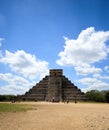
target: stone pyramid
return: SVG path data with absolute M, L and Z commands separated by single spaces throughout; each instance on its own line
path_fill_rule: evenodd
M 24 100 L 30 100 L 39 101 L 43 101 L 47 100 L 48 101 L 52 101 L 53 99 L 58 102 L 59 101 L 67 100 L 68 99 L 70 101 L 80 100 L 83 101 L 87 100 L 86 96 L 85 95 L 79 88 L 72 83 L 71 82 L 70 80 L 63 75 L 63 70 L 61 69 L 52 69 L 49 71 L 49 75 L 44 78 L 32 88 L 21 97 L 23 101 Z

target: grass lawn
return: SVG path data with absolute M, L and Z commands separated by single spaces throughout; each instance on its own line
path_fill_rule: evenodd
M 13 103 L 0 103 L 0 112 L 19 112 L 24 111 L 24 112 L 28 110 L 35 110 L 36 108 L 36 106 L 35 105 L 27 104 Z

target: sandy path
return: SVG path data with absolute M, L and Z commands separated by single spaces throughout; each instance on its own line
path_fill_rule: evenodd
M 59 103 L 38 103 L 34 102 L 33 104 L 37 104 L 36 105 L 37 110 L 24 112 L 8 113 L 0 113 L 0 130 L 109 130 L 109 104 L 97 104 L 79 103 L 76 104 L 72 103 L 67 104 Z

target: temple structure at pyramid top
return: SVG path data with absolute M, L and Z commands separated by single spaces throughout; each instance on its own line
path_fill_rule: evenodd
M 43 101 L 53 101 L 51 100 L 60 101 L 67 100 L 72 101 L 76 100 L 83 101 L 87 100 L 87 99 L 84 93 L 79 89 L 78 88 L 78 87 L 73 84 L 70 80 L 63 75 L 63 70 L 61 69 L 52 69 L 50 70 L 49 71 L 49 75 L 44 77 L 43 79 L 27 92 L 23 95 L 21 96 L 22 100 L 26 100 Z

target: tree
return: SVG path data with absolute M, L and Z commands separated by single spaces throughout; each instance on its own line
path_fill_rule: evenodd
M 107 103 L 108 102 L 109 104 L 109 91 L 107 91 L 105 95 L 105 99 Z
M 16 96 L 14 95 L 0 95 L 0 101 L 11 101 L 11 100 L 16 98 Z
M 86 94 L 86 95 L 88 98 L 89 99 L 92 101 L 101 102 L 105 102 L 105 97 L 104 93 L 101 92 L 97 90 L 90 90 L 92 91 L 88 91 Z

